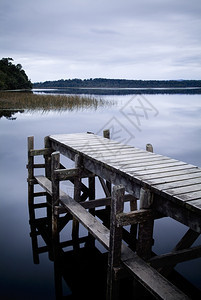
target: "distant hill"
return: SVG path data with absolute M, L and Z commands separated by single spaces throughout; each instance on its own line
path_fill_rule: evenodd
M 11 58 L 2 58 L 0 61 L 0 90 L 7 90 L 26 89 L 30 89 L 32 88 L 32 84 L 25 72 L 22 68 L 21 64 L 14 65 L 12 62 L 14 60 Z
M 187 88 L 185 87 L 194 88 L 201 88 L 201 80 L 137 80 L 115 79 L 98 78 L 92 79 L 84 79 L 84 80 L 75 78 L 77 79 L 63 79 L 55 81 L 51 81 L 39 82 L 33 84 L 33 88 L 129 88 L 159 88 L 157 89 L 166 88 Z

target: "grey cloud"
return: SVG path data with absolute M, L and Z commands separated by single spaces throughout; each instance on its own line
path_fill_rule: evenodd
M 95 77 L 114 77 L 114 70 L 122 77 L 136 77 L 140 76 L 148 78 L 153 76 L 158 79 L 162 74 L 154 66 L 161 65 L 161 70 L 165 71 L 163 78 L 170 76 L 178 76 L 182 64 L 189 67 L 178 78 L 188 76 L 189 72 L 193 76 L 200 77 L 198 70 L 200 63 L 201 43 L 200 37 L 201 19 L 201 4 L 200 0 L 189 1 L 185 0 L 151 0 L 109 0 L 62 0 L 58 1 L 48 0 L 37 0 L 33 1 L 21 0 L 0 0 L 0 56 L 12 56 L 18 59 L 20 63 L 25 62 L 25 66 L 32 80 L 49 79 L 50 73 L 57 79 L 63 77 L 85 77 L 96 72 Z M 49 68 L 44 68 L 49 62 Z M 36 66 L 32 67 L 35 60 Z M 152 65 L 152 73 L 150 71 Z

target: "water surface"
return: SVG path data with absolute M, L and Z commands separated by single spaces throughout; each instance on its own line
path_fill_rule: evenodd
M 0 120 L 0 188 L 1 192 L 0 211 L 0 235 L 1 239 L 0 276 L 1 299 L 55 299 L 54 292 L 54 278 L 53 265 L 45 253 L 40 255 L 40 264 L 34 266 L 32 256 L 27 199 L 27 171 L 25 167 L 27 162 L 27 136 L 35 136 L 35 148 L 43 148 L 43 137 L 52 134 L 85 132 L 89 131 L 100 134 L 103 129 L 111 128 L 112 138 L 144 149 L 147 143 L 153 143 L 154 152 L 172 157 L 201 167 L 201 145 L 200 141 L 201 131 L 201 95 L 157 95 L 135 96 L 127 95 L 123 96 L 105 95 L 95 97 L 115 101 L 115 105 L 104 106 L 96 108 L 83 108 L 70 111 L 66 110 L 62 111 L 26 110 L 16 112 L 12 115 L 14 120 L 2 116 Z M 155 244 L 153 250 L 159 253 L 170 251 L 186 231 L 186 227 L 172 220 L 166 218 L 155 222 Z M 177 269 L 188 279 L 201 289 L 200 271 L 201 267 L 201 259 L 177 265 Z

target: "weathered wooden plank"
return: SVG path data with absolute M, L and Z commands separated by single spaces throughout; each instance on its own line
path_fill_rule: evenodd
M 149 166 L 148 165 L 147 170 L 140 171 L 136 171 L 138 175 L 138 176 L 142 176 L 146 175 L 146 176 L 154 174 L 153 175 L 153 176 L 161 173 L 162 177 L 168 175 L 169 171 L 170 172 L 173 174 L 170 176 L 174 176 L 173 172 L 175 171 L 186 170 L 195 168 L 197 168 L 191 165 L 185 164 L 179 162 L 174 164 L 177 166 L 172 165 L 172 167 L 164 167 L 163 169 L 163 165 L 162 163 L 158 165 L 158 168 L 152 169 L 149 170 Z M 133 171 L 135 171 L 134 168 Z
M 109 160 L 111 164 L 119 163 L 120 158 L 121 160 L 121 161 L 125 163 L 128 162 L 137 162 L 142 160 L 145 161 L 152 161 L 160 158 L 166 158 L 157 154 L 151 155 L 150 156 L 148 152 L 146 153 L 136 152 L 135 154 L 133 153 L 130 155 L 127 154 L 119 156 L 114 158 L 112 156 Z M 166 157 L 167 160 L 169 158 L 167 157 Z
M 95 236 L 100 243 L 107 249 L 109 249 L 109 230 L 104 226 L 94 217 L 89 213 L 77 202 L 61 190 L 60 191 L 60 202 L 66 209 L 68 211 L 91 233 Z M 51 195 L 52 195 L 52 188 L 51 181 L 46 178 L 47 177 L 41 176 L 36 176 L 36 178 L 39 184 Z
M 190 207 L 191 211 L 193 207 L 194 208 L 197 210 L 197 209 L 201 210 L 201 200 L 190 200 L 192 201 L 187 201 L 186 200 L 185 205 L 188 210 Z
M 121 149 L 116 149 L 116 151 L 113 150 L 113 151 L 108 150 L 107 152 L 103 153 L 101 153 L 101 158 L 102 160 L 107 159 L 115 158 L 115 159 L 119 156 L 126 156 L 130 154 L 133 154 L 133 151 L 130 149 L 125 149 L 119 148 Z M 96 157 L 100 158 L 100 155 L 97 153 L 93 153 L 93 157 L 96 158 Z M 82 152 L 86 154 L 87 155 L 90 155 L 90 153 L 87 154 L 88 153 Z
M 127 269 L 129 271 L 133 274 L 134 278 L 140 282 L 146 289 L 158 299 L 175 300 L 175 299 L 180 300 L 185 300 L 189 299 L 188 297 L 172 284 L 165 279 L 165 278 L 152 268 L 149 266 L 132 251 L 128 248 L 126 246 L 122 245 L 122 260 L 124 265 Z
M 159 190 L 165 190 L 177 188 L 181 187 L 185 187 L 190 186 L 196 184 L 200 184 L 201 182 L 201 177 L 196 178 L 190 179 L 185 179 L 178 181 L 169 182 L 161 184 L 156 184 L 155 187 Z
M 201 202 L 201 189 L 200 191 L 192 192 L 187 193 L 174 196 L 174 198 L 176 198 L 183 201 L 195 200 L 200 199 Z
M 109 230 L 103 225 L 94 217 L 89 213 L 78 203 L 74 201 L 69 197 L 62 195 L 60 198 L 61 204 L 79 221 L 90 233 L 94 235 L 99 242 L 107 249 L 109 249 Z
M 151 179 L 147 180 L 147 183 L 153 188 L 157 189 L 157 187 L 160 183 L 160 185 L 172 183 L 179 182 L 183 180 L 189 180 L 199 178 L 201 178 L 201 171 L 199 171 L 195 170 L 195 171 L 192 172 L 192 171 L 183 175 L 176 176 L 172 176 L 168 178 L 163 178 Z M 161 189 L 160 187 L 159 190 Z
M 124 171 L 125 172 L 137 172 L 141 175 L 152 174 L 154 173 L 165 172 L 169 170 L 172 171 L 176 170 L 182 167 L 183 165 L 184 169 L 187 164 L 185 164 L 181 162 L 170 160 L 171 159 L 167 160 L 163 159 L 165 160 L 155 160 L 147 162 L 141 161 L 138 163 L 134 162 L 129 165 L 126 166 L 122 164 L 120 164 L 118 168 L 118 166 L 115 167 Z
M 132 151 L 133 148 L 130 146 L 125 146 L 122 150 L 122 145 L 118 145 L 113 147 L 101 147 L 99 148 L 97 147 L 93 149 L 92 150 L 89 144 L 87 148 L 88 149 L 82 149 L 82 152 L 86 154 L 94 155 L 98 153 L 99 154 L 105 154 L 105 155 L 113 153 L 119 153 L 119 151 L 123 151 L 127 150 L 128 151 Z M 78 150 L 80 150 L 79 148 Z M 75 148 L 76 150 L 76 147 Z
M 146 160 L 142 157 L 138 159 L 133 158 L 132 162 L 130 159 L 122 161 L 123 160 L 119 159 L 119 162 L 109 162 L 111 165 L 116 167 L 117 168 L 124 168 L 126 173 L 126 170 L 131 171 L 137 167 L 148 167 L 153 165 L 157 165 L 165 163 L 173 163 L 177 162 L 169 158 L 165 158 L 157 157 L 153 156 L 155 157 L 150 157 Z
M 134 177 L 139 178 L 143 181 L 149 180 L 152 179 L 162 178 L 163 181 L 167 180 L 164 178 L 169 177 L 178 176 L 182 175 L 189 174 L 197 172 L 201 172 L 200 171 L 197 167 L 186 167 L 186 169 L 183 169 L 171 172 L 172 171 L 166 172 L 160 172 L 156 174 L 142 175 L 141 175 L 136 172 L 132 172 L 131 175 L 136 176 Z
M 102 157 L 101 157 L 103 162 L 107 162 L 112 164 L 120 161 L 121 160 L 122 162 L 127 161 L 135 161 L 143 159 L 147 159 L 151 160 L 151 158 L 158 157 L 160 156 L 158 155 L 151 156 L 147 153 L 146 153 L 139 151 L 129 151 L 125 150 L 120 152 L 115 153 L 115 157 L 113 153 L 110 153 L 106 155 L 102 155 Z
M 173 195 L 177 195 L 193 192 L 201 191 L 201 184 L 191 184 L 193 185 L 189 185 L 184 187 L 183 186 L 181 187 L 177 187 L 173 189 L 169 188 L 171 189 L 165 189 L 164 191 L 169 194 Z
M 139 169 L 136 168 L 136 172 L 139 172 L 140 175 L 148 174 L 152 174 L 164 172 L 177 170 L 182 169 L 183 166 L 185 169 L 186 164 L 184 164 L 181 162 L 173 162 L 165 161 L 159 164 L 154 164 L 143 167 L 139 166 Z
M 69 145 L 72 147 L 76 147 L 77 149 L 81 149 L 88 145 L 90 145 L 90 149 L 96 149 L 100 147 L 110 148 L 112 146 L 114 147 L 121 144 L 117 143 L 119 142 L 114 141 L 106 142 L 105 140 L 103 141 L 97 140 L 99 141 L 95 140 L 94 141 L 90 141 L 90 144 L 88 141 L 82 142 L 76 142 L 74 141 L 68 142 L 68 146 Z

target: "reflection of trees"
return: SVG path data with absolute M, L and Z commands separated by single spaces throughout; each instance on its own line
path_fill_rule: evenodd
M 15 120 L 18 118 L 13 116 L 15 115 L 15 114 L 19 112 L 19 113 L 23 113 L 25 111 L 23 110 L 0 110 L 0 120 L 3 116 L 4 117 L 9 120 Z

